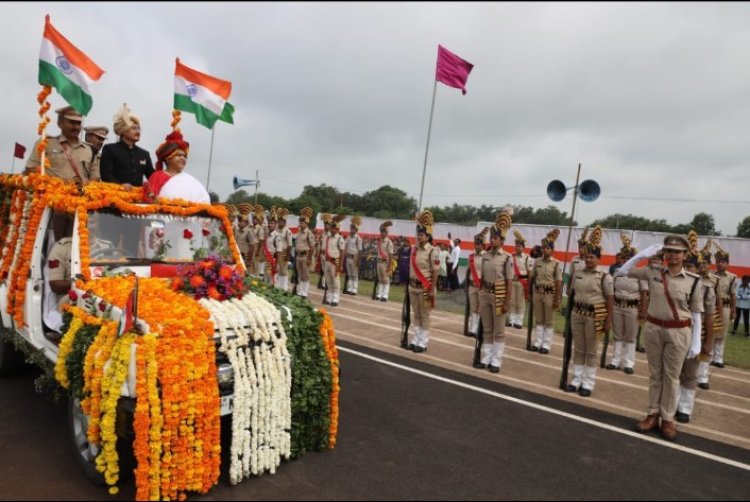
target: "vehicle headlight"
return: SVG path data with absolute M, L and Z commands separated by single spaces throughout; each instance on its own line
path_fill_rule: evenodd
M 221 389 L 228 389 L 233 386 L 234 376 L 234 371 L 230 363 L 225 363 L 219 365 L 217 369 L 217 378 L 219 385 Z

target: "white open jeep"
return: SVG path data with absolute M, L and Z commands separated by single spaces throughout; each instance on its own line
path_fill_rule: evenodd
M 69 398 L 69 428 L 78 461 L 89 478 L 117 484 L 117 458 L 101 452 L 112 448 L 107 419 L 116 416 L 114 430 L 120 439 L 135 442 L 139 496 L 175 497 L 189 490 L 204 492 L 218 481 L 219 444 L 179 449 L 175 440 L 158 442 L 159 455 L 139 454 L 138 441 L 152 446 L 153 437 L 179 436 L 187 423 L 191 442 L 219 442 L 215 432 L 220 415 L 233 417 L 231 482 L 275 468 L 283 458 L 289 458 L 292 447 L 292 367 L 280 311 L 265 299 L 238 286 L 237 274 L 245 269 L 223 207 L 178 203 L 140 204 L 136 196 L 119 187 L 94 182 L 81 194 L 69 185 L 38 175 L 27 177 L 0 175 L 0 321 L 4 336 L 0 338 L 0 374 L 12 370 L 20 357 L 8 339 L 28 353 L 41 354 L 56 367 L 55 376 L 64 386 L 79 377 L 78 393 Z M 169 352 L 187 333 L 168 334 L 180 329 L 186 307 L 196 319 L 210 319 L 206 349 L 213 359 L 190 369 L 191 379 L 199 372 L 208 385 L 188 392 L 190 406 L 171 396 L 170 387 L 185 383 L 169 381 L 168 371 L 178 372 L 190 364 L 187 356 L 170 371 L 169 361 L 182 357 Z M 70 251 L 71 292 L 68 298 L 60 298 L 49 289 L 49 254 L 53 244 L 52 220 L 66 213 L 72 220 Z M 214 470 L 200 481 L 176 478 L 168 488 L 152 473 L 172 470 L 184 477 L 185 468 L 172 465 L 181 454 L 184 462 Z M 72 304 L 60 333 L 52 331 L 57 304 L 67 301 Z M 111 326 L 106 336 L 104 326 L 88 341 L 75 340 L 81 327 L 93 325 Z M 144 394 L 146 362 L 154 385 L 148 387 L 148 404 L 138 411 L 139 388 Z M 85 353 L 73 364 L 71 346 L 78 343 Z M 169 425 L 171 410 L 184 406 L 177 424 Z M 324 371 L 336 378 L 338 361 L 329 360 Z M 221 288 L 233 281 L 233 293 L 204 284 L 215 279 Z M 140 354 L 148 337 L 152 344 L 151 360 Z M 108 393 L 113 387 L 119 389 L 114 412 Z M 144 298 L 132 294 L 134 275 Z M 138 412 L 149 428 L 134 427 Z M 195 276 L 185 277 L 184 268 L 194 266 Z M 122 292 L 136 300 L 126 306 Z M 80 368 L 80 376 L 71 375 L 73 366 Z M 127 338 L 128 342 L 118 353 L 119 344 Z M 93 428 L 89 422 L 92 412 L 96 422 Z M 292 319 L 288 308 L 283 315 Z M 334 414 L 329 406 L 323 413 Z

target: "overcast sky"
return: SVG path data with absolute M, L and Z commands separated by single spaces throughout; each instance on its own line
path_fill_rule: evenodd
M 153 152 L 169 131 L 175 58 L 200 71 L 232 81 L 235 125 L 217 122 L 209 187 L 224 199 L 232 192 L 232 177 L 254 178 L 258 168 L 263 193 L 295 198 L 305 185 L 325 184 L 360 193 L 390 184 L 419 199 L 438 43 L 475 65 L 465 94 L 438 83 L 424 194 L 424 205 L 474 204 L 545 206 L 552 204 L 569 213 L 571 197 L 555 204 L 546 197 L 546 184 L 555 178 L 572 187 L 578 163 L 582 164 L 582 179 L 596 179 L 602 192 L 598 201 L 579 204 L 576 216 L 581 225 L 615 212 L 665 219 L 672 224 L 689 222 L 697 211 L 712 214 L 723 235 L 735 235 L 738 222 L 750 214 L 748 163 L 750 151 L 750 4 L 478 3 L 192 3 L 0 3 L 1 61 L 0 84 L 5 100 L 0 121 L 0 166 L 9 171 L 14 141 L 31 147 L 35 139 L 38 58 L 46 13 L 56 28 L 107 72 L 92 88 L 94 105 L 84 125 L 111 125 L 114 112 L 123 101 L 143 120 L 141 147 Z M 181 127 L 191 146 L 188 170 L 205 183 L 208 173 L 211 132 L 185 113 Z M 53 109 L 64 104 L 59 95 L 52 93 Z M 58 134 L 54 119 L 48 131 Z

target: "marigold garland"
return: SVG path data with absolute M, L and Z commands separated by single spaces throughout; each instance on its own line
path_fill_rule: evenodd
M 339 415 L 339 402 L 340 384 L 339 380 L 340 366 L 338 352 L 336 346 L 335 334 L 333 322 L 325 309 L 322 308 L 318 310 L 323 315 L 323 320 L 320 325 L 320 331 L 326 355 L 331 367 L 332 379 L 332 384 L 330 398 L 330 414 L 329 437 L 328 445 L 329 449 L 333 449 L 336 445 Z
M 75 337 L 79 330 L 84 324 L 83 320 L 74 316 L 74 317 L 70 324 L 69 328 L 63 336 L 58 348 L 57 360 L 55 366 L 55 378 L 65 390 L 69 388 L 69 382 L 66 365 L 66 361 L 68 356 L 71 351 Z

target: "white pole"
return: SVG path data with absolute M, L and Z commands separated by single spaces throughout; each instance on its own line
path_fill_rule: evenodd
M 568 261 L 569 244 L 571 239 L 572 227 L 574 220 L 574 216 L 575 212 L 577 195 L 578 195 L 580 174 L 581 168 L 581 163 L 579 163 L 577 173 L 573 196 L 573 202 L 571 214 L 569 222 L 567 239 L 565 252 L 563 266 L 563 277 L 565 276 L 566 268 Z M 568 280 L 568 284 L 570 284 L 570 277 Z
M 209 157 L 208 170 L 206 185 L 206 191 L 209 192 L 210 190 L 210 177 L 212 161 L 212 155 L 214 142 L 215 124 L 212 128 Z
M 431 130 L 432 123 L 434 110 L 436 91 L 437 79 L 435 79 L 432 100 L 430 116 L 429 120 L 427 140 L 424 161 L 421 183 L 419 199 L 418 211 L 421 212 L 422 208 L 423 195 L 427 163 Z
M 255 193 L 255 202 L 253 203 L 257 204 L 257 198 L 259 182 L 259 172 L 256 168 L 256 174 Z
M 14 172 L 14 167 L 15 161 L 16 155 L 15 157 L 15 152 L 14 152 L 12 160 L 12 164 L 11 173 L 12 175 Z

